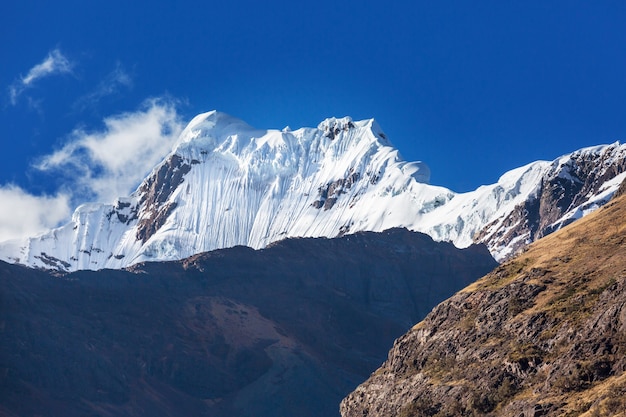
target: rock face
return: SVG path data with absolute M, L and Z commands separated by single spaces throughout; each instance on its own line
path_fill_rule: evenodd
M 539 179 L 534 190 L 526 200 L 514 207 L 511 211 L 485 227 L 474 237 L 474 241 L 485 243 L 496 252 L 500 248 L 506 248 L 506 256 L 500 256 L 501 260 L 520 252 L 526 245 L 549 234 L 595 210 L 610 200 L 618 186 L 623 180 L 623 174 L 626 170 L 626 149 L 615 144 L 605 147 L 596 147 L 578 151 L 555 160 Z
M 0 416 L 212 416 L 337 416 L 339 402 L 382 362 L 392 342 L 444 298 L 478 278 L 497 265 L 484 247 L 474 246 L 461 251 L 448 243 L 436 243 L 427 235 L 396 229 L 381 233 L 359 233 L 336 239 L 288 239 L 260 251 L 239 247 L 206 253 L 178 262 L 136 264 L 129 270 L 80 271 L 63 276 L 0 262 Z
M 240 120 L 218 112 L 210 112 L 195 117 L 183 132 L 173 150 L 146 178 L 133 194 L 109 204 L 86 204 L 77 208 L 70 222 L 39 236 L 11 242 L 0 242 L 0 259 L 29 266 L 66 272 L 85 269 L 123 268 L 140 262 L 178 260 L 206 251 L 242 245 L 258 249 L 288 237 L 335 237 L 362 231 L 382 231 L 398 226 L 428 234 L 436 240 L 453 242 L 457 247 L 467 247 L 474 243 L 484 243 L 499 262 L 516 253 L 529 243 L 594 210 L 608 201 L 626 175 L 626 146 L 618 143 L 582 149 L 552 161 L 539 161 L 507 172 L 497 182 L 466 193 L 456 193 L 444 187 L 429 185 L 430 170 L 423 162 L 405 162 L 374 120 L 353 121 L 348 117 L 327 119 L 314 128 L 281 131 L 254 129 Z
M 342 417 L 411 416 L 610 416 L 623 415 L 626 408 L 626 269 L 626 196 L 621 196 L 591 215 L 531 245 L 529 249 L 439 305 L 421 322 L 395 342 L 385 363 L 341 403 Z
M 176 201 L 168 201 L 175 189 L 184 181 L 183 177 L 191 170 L 191 164 L 187 164 L 179 155 L 173 155 L 142 183 L 137 192 L 140 197 L 136 207 L 147 207 L 140 220 L 137 225 L 136 239 L 144 243 L 158 231 L 163 226 L 170 215 L 177 205 Z M 119 216 L 119 211 L 116 210 L 115 213 Z M 137 208 L 133 211 L 138 212 Z

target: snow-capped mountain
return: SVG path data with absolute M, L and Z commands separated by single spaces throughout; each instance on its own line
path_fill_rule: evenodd
M 503 259 L 527 243 L 600 206 L 612 196 L 625 176 L 626 146 L 617 144 L 584 149 L 550 162 L 536 162 L 504 174 L 496 184 L 481 187 L 472 192 L 457 194 L 443 187 L 429 185 L 429 169 L 423 162 L 405 162 L 374 120 L 354 121 L 349 118 L 328 118 L 316 128 L 273 130 L 258 130 L 235 118 L 214 111 L 196 116 L 182 133 L 171 153 L 153 171 L 131 196 L 119 199 L 112 204 L 86 204 L 77 208 L 70 223 L 37 237 L 0 244 L 0 259 L 30 266 L 66 270 L 120 268 L 139 262 L 181 259 L 203 251 L 239 245 L 260 248 L 287 237 L 334 237 L 359 231 L 380 231 L 395 227 L 404 227 L 465 247 L 474 242 L 485 242 L 496 259 Z

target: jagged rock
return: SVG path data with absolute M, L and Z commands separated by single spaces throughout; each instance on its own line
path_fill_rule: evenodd
M 184 175 L 188 173 L 191 169 L 191 165 L 186 163 L 179 155 L 174 154 L 151 175 L 138 189 L 139 199 L 139 205 L 142 205 L 148 209 L 143 211 L 137 227 L 136 235 L 137 239 L 144 243 L 163 225 L 169 216 L 177 206 L 176 202 L 168 201 L 169 198 L 176 189 L 184 180 Z
M 323 207 L 325 211 L 331 209 L 335 204 L 341 194 L 350 189 L 355 182 L 359 180 L 360 176 L 358 172 L 352 172 L 345 178 L 341 178 L 328 183 L 325 187 L 320 187 L 318 190 L 319 199 L 313 202 L 312 206 L 318 209 Z
M 626 171 L 626 150 L 616 144 L 600 149 L 575 152 L 569 156 L 557 159 L 542 177 L 536 192 L 506 215 L 504 219 L 499 219 L 487 226 L 479 233 L 474 236 L 474 242 L 488 243 L 490 247 L 508 246 L 511 251 L 502 260 L 517 254 L 530 243 L 566 226 L 582 216 L 583 212 L 592 210 L 606 203 L 613 197 L 613 193 L 608 193 L 603 197 L 589 200 L 589 196 L 601 196 L 603 187 L 610 181 Z

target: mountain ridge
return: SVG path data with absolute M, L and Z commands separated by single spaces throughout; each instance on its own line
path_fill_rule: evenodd
M 213 111 L 196 116 L 185 129 L 169 155 L 156 167 L 131 196 L 120 198 L 112 204 L 86 204 L 77 209 L 70 223 L 40 236 L 18 241 L 0 243 L 0 259 L 32 266 L 70 271 L 81 269 L 121 268 L 143 261 L 175 260 L 213 249 L 243 245 L 258 249 L 286 237 L 335 237 L 364 230 L 379 231 L 395 227 L 404 227 L 429 234 L 438 241 L 450 241 L 461 248 L 474 243 L 485 243 L 496 259 L 502 260 L 522 249 L 524 245 L 606 203 L 617 188 L 626 170 L 626 146 L 618 143 L 582 149 L 551 162 L 539 161 L 507 172 L 495 183 L 467 193 L 456 193 L 444 187 L 429 185 L 430 170 L 425 163 L 404 161 L 374 119 L 355 121 L 348 117 L 327 119 L 314 128 L 271 130 L 256 129 L 240 120 L 219 112 Z
M 497 265 L 484 246 L 474 246 L 461 250 L 446 242 L 434 242 L 429 236 L 404 229 L 394 229 L 384 232 L 361 232 L 335 239 L 321 238 L 286 239 L 261 250 L 240 246 L 199 254 L 181 261 L 136 263 L 125 270 L 80 271 L 64 274 L 0 262 L 0 416 L 152 416 L 210 415 L 214 417 L 291 416 L 338 415 L 338 403 L 383 360 L 391 342 L 449 294 L 470 283 Z

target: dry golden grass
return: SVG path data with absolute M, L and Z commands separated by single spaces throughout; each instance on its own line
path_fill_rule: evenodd
M 621 375 L 608 378 L 601 382 L 584 391 L 575 393 L 574 395 L 561 395 L 544 398 L 541 402 L 550 403 L 564 404 L 561 410 L 563 417 L 598 417 L 602 416 L 611 417 L 626 417 L 626 373 Z
M 530 306 L 522 306 L 508 321 L 521 323 L 529 317 L 545 313 L 556 325 L 546 327 L 539 336 L 536 343 L 554 339 L 560 328 L 576 329 L 586 325 L 586 321 L 598 308 L 598 301 L 602 292 L 626 278 L 626 195 L 615 199 L 602 208 L 569 226 L 530 245 L 523 254 L 501 265 L 485 277 L 464 289 L 460 293 L 494 292 L 516 282 L 545 287 Z M 587 387 L 564 393 L 558 389 L 538 401 L 543 404 L 563 404 L 558 413 L 567 416 L 626 416 L 626 372 L 594 383 Z M 509 361 L 531 356 L 535 346 L 520 346 L 518 341 L 495 337 L 491 342 L 500 343 L 510 352 Z M 516 400 L 534 398 L 538 386 L 545 382 L 539 373 L 536 380 L 514 394 Z M 544 363 L 551 363 L 566 353 L 571 346 L 565 345 L 555 345 L 552 349 L 539 353 Z
M 559 231 L 532 244 L 524 254 L 501 267 L 512 272 L 503 281 L 491 274 L 478 283 L 475 289 L 502 285 L 525 276 L 527 284 L 546 285 L 546 290 L 537 297 L 533 306 L 523 313 L 529 315 L 545 312 L 564 323 L 575 326 L 591 314 L 600 294 L 619 279 L 626 276 L 626 196 L 622 196 L 590 215 Z M 590 388 L 573 394 L 544 398 L 542 402 L 551 403 L 566 403 L 562 410 L 568 416 L 626 416 L 626 373 L 593 384 Z M 545 360 L 550 361 L 551 357 L 557 357 L 568 347 L 556 347 Z M 552 327 L 541 335 L 548 340 L 557 329 Z M 532 271 L 548 271 L 544 276 Z
M 569 226 L 534 243 L 523 253 L 490 273 L 440 305 L 396 345 L 393 359 L 375 373 L 376 384 L 392 383 L 392 395 L 401 405 L 398 416 L 496 416 L 517 417 L 531 410 L 545 416 L 626 416 L 626 332 L 621 332 L 623 306 L 626 302 L 626 194 Z
M 592 293 L 599 291 L 612 277 L 616 278 L 626 273 L 626 255 L 623 251 L 626 247 L 626 195 L 612 201 L 600 209 L 567 227 L 531 244 L 523 254 L 503 264 L 490 274 L 466 288 L 462 292 L 471 292 L 479 290 L 500 288 L 522 277 L 526 279 L 526 283 L 539 285 L 554 284 L 550 290 L 541 295 L 535 308 L 542 309 L 556 297 L 566 297 L 569 292 L 583 288 Z M 550 277 L 546 278 L 536 271 L 548 271 Z

